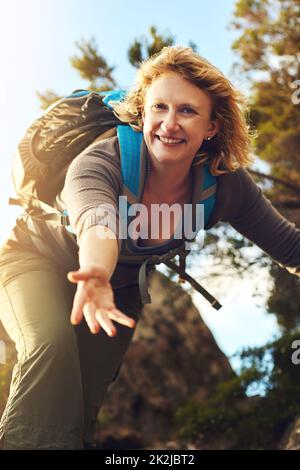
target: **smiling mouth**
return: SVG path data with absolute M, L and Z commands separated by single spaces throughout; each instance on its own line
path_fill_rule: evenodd
M 184 139 L 179 139 L 167 138 L 157 135 L 155 135 L 155 139 L 156 138 L 161 142 L 164 144 L 171 145 L 178 145 L 186 142 L 185 141 Z

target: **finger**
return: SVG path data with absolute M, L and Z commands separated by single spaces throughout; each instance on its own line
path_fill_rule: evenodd
M 96 311 L 96 318 L 101 326 L 106 332 L 110 337 L 116 336 L 117 332 L 117 330 L 109 318 L 107 314 L 104 310 L 98 309 Z
M 84 290 L 80 287 L 82 286 L 78 286 L 77 290 L 74 297 L 73 306 L 70 319 L 72 324 L 74 325 L 79 324 L 83 317 L 83 308 L 86 301 L 86 296 Z
M 113 309 L 108 311 L 108 314 L 111 319 L 125 326 L 127 326 L 131 328 L 133 328 L 136 326 L 136 322 L 133 318 L 129 317 L 122 312 L 116 308 Z
M 67 276 L 70 282 L 77 283 L 82 280 L 83 281 L 88 280 L 94 277 L 98 278 L 101 281 L 106 284 L 108 281 L 105 271 L 98 267 L 94 267 L 92 268 L 84 269 L 80 269 L 76 271 L 72 271 L 68 272 Z
M 96 318 L 96 309 L 93 303 L 91 302 L 87 302 L 84 306 L 84 310 L 83 308 L 85 318 L 88 326 L 91 332 L 91 333 L 95 334 L 99 332 L 100 328 L 101 328 Z

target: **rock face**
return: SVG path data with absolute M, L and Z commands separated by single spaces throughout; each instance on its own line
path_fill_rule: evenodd
M 281 441 L 279 447 L 279 449 L 284 450 L 300 450 L 300 415 L 298 415 L 288 428 L 287 428 Z
M 210 331 L 201 318 L 190 297 L 179 285 L 172 282 L 158 271 L 154 271 L 151 278 L 150 289 L 152 303 L 145 306 L 143 316 L 139 323 L 132 343 L 126 355 L 118 378 L 112 385 L 100 413 L 100 422 L 102 416 L 106 416 L 108 423 L 107 430 L 101 426 L 97 438 L 103 442 L 108 439 L 115 439 L 130 435 L 144 447 L 158 441 L 166 442 L 174 437 L 174 412 L 191 397 L 200 401 L 208 397 L 219 383 L 232 377 L 233 373 L 229 361 L 218 347 Z

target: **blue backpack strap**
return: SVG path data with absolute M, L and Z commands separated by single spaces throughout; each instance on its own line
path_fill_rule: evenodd
M 124 186 L 129 189 L 132 194 L 137 197 L 140 183 L 140 159 L 142 140 L 143 136 L 142 132 L 136 132 L 129 126 L 119 125 L 117 128 L 117 133 L 119 141 L 123 182 Z
M 210 167 L 209 163 L 205 163 L 203 166 L 203 170 L 204 174 L 203 179 L 202 193 L 200 202 L 204 205 L 204 227 L 206 227 L 211 216 L 215 205 L 215 201 L 217 181 L 217 177 L 211 174 Z
M 117 134 L 120 148 L 121 160 L 121 165 L 123 181 L 124 186 L 128 188 L 133 195 L 137 197 L 140 180 L 140 156 L 142 141 L 142 132 L 136 132 L 128 125 L 119 125 L 117 128 Z M 116 91 L 102 92 L 99 93 L 104 96 L 103 103 L 110 108 L 112 108 L 109 103 L 111 101 L 121 101 L 127 93 L 123 90 L 114 90 Z

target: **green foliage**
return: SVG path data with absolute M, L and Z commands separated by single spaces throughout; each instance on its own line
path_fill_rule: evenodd
M 115 67 L 109 67 L 103 56 L 99 54 L 95 40 L 96 39 L 92 37 L 90 41 L 83 40 L 75 43 L 81 54 L 71 57 L 70 62 L 72 66 L 78 71 L 81 77 L 89 82 L 89 88 L 99 91 L 102 90 L 108 90 L 115 87 L 116 83 L 112 75 Z
M 175 37 L 171 35 L 164 34 L 158 34 L 157 29 L 154 25 L 149 28 L 150 41 L 144 36 L 139 39 L 135 39 L 133 43 L 130 47 L 128 51 L 128 59 L 131 64 L 132 65 L 137 68 L 142 62 L 151 56 L 159 52 L 166 46 L 170 46 L 174 45 Z M 189 41 L 188 47 L 189 46 L 195 51 L 197 50 L 197 46 L 193 41 Z
M 289 220 L 300 225 L 300 139 L 299 135 L 300 121 L 299 104 L 292 99 L 296 81 L 300 76 L 299 46 L 300 42 L 300 0 L 237 0 L 232 25 L 241 34 L 233 44 L 233 48 L 240 57 L 239 70 L 245 78 L 251 78 L 250 115 L 251 124 L 258 130 L 255 145 L 256 154 L 268 164 L 272 183 L 266 192 L 273 205 Z M 298 325 L 300 320 L 299 306 L 299 282 L 287 272 L 270 264 L 271 268 L 270 273 L 274 281 L 274 286 L 268 304 L 269 311 L 276 314 L 281 327 L 285 328 Z M 280 179 L 288 184 L 279 184 Z M 231 260 L 233 258 L 232 253 L 228 252 Z
M 240 66 L 242 71 L 260 71 L 266 72 L 262 79 L 260 74 L 258 81 L 254 72 L 253 75 L 251 101 L 251 115 L 252 121 L 258 131 L 258 136 L 255 142 L 257 154 L 271 165 L 272 176 L 280 177 L 296 185 L 299 180 L 300 148 L 299 129 L 300 121 L 299 106 L 293 102 L 292 97 L 294 89 L 292 85 L 300 75 L 299 47 L 300 41 L 300 2 L 296 0 L 278 0 L 274 1 L 266 0 L 240 0 L 236 2 L 234 27 L 242 33 L 233 45 L 233 49 L 238 53 L 242 60 Z M 281 200 L 288 196 L 295 197 L 286 188 L 276 185 L 269 194 L 272 200 Z M 299 184 L 297 197 L 299 201 L 300 191 Z
M 287 332 L 300 326 L 300 313 L 299 309 L 300 301 L 300 278 L 297 276 L 292 276 L 285 270 L 279 267 L 276 263 L 272 263 L 270 274 L 277 280 L 272 289 L 270 297 L 267 304 L 268 310 L 270 313 L 275 312 L 277 313 L 277 320 L 283 332 Z
M 276 447 L 287 425 L 300 411 L 300 366 L 292 363 L 292 345 L 294 340 L 300 338 L 300 331 L 287 334 L 263 347 L 244 350 L 239 355 L 241 365 L 239 375 L 219 386 L 213 396 L 204 403 L 200 403 L 192 400 L 179 409 L 176 414 L 176 421 L 178 425 L 178 433 L 180 437 L 197 440 L 198 436 L 204 434 L 205 439 L 216 440 L 228 437 L 232 442 L 235 449 L 271 449 Z M 264 395 L 247 397 L 247 393 L 251 388 L 260 392 Z
M 47 89 L 44 93 L 36 92 L 38 98 L 40 102 L 40 106 L 42 110 L 45 110 L 54 103 L 61 98 L 61 97 L 51 90 Z
M 111 422 L 111 418 L 109 414 L 105 411 L 102 409 L 98 412 L 97 421 L 95 427 L 95 431 L 101 431 L 108 428 L 110 426 Z
M 150 43 L 147 38 L 143 36 L 143 37 L 139 39 L 135 39 L 133 43 L 130 47 L 128 51 L 128 60 L 134 67 L 138 67 L 142 61 L 146 59 L 152 55 L 162 50 L 162 48 L 166 46 L 170 46 L 174 44 L 174 37 L 170 35 L 168 36 L 158 35 L 156 26 L 151 26 L 149 29 L 151 39 Z
M 285 57 L 285 63 L 290 64 L 295 63 L 295 56 L 299 53 L 300 33 L 299 23 L 300 5 L 299 0 L 237 0 L 234 13 L 235 18 L 231 25 L 242 32 L 241 36 L 233 43 L 233 49 L 239 53 L 243 61 L 243 70 L 270 70 L 272 67 L 272 57 L 277 56 Z

